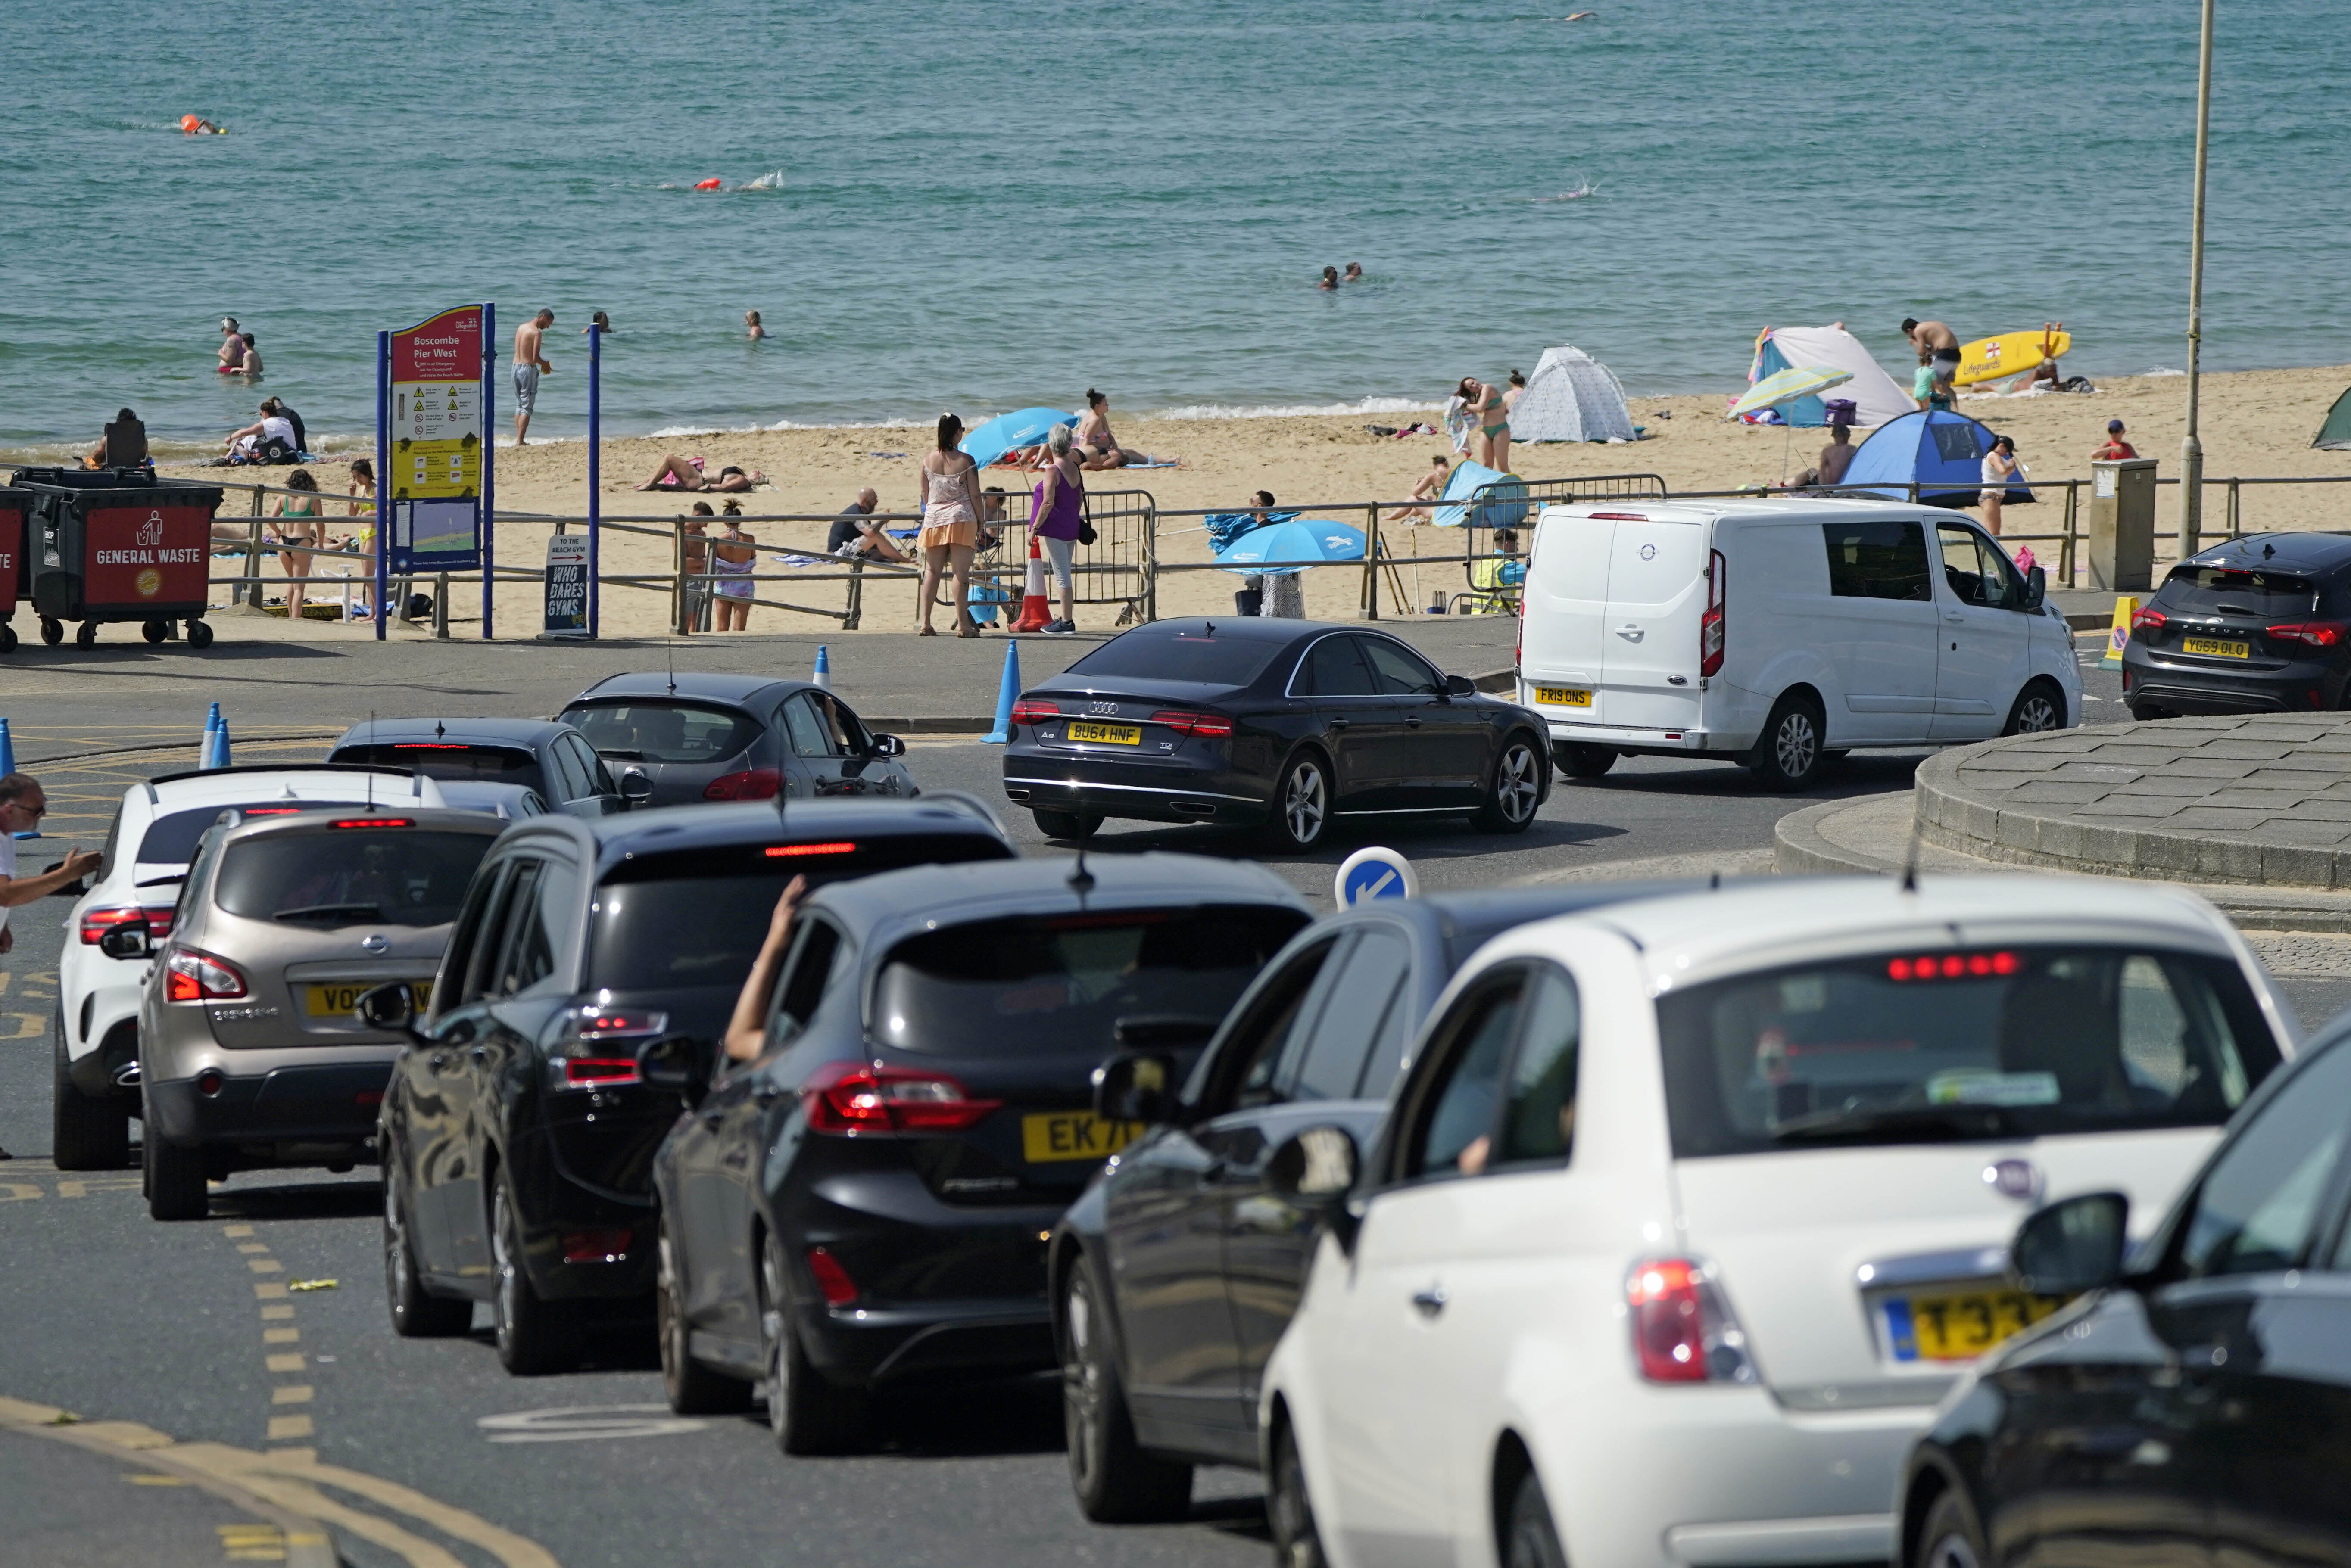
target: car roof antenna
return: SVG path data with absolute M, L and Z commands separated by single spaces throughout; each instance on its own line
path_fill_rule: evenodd
M 445 722 L 436 720 L 434 733 L 436 741 L 445 739 Z
M 373 781 L 373 764 L 371 764 L 366 784 L 367 799 L 367 807 L 370 813 L 373 812 L 372 788 Z M 369 738 L 369 749 L 371 753 L 375 741 L 373 732 L 375 721 L 375 711 L 371 710 L 368 732 Z
M 1922 839 L 1919 826 L 1914 819 L 1912 831 L 1907 849 L 1899 886 L 1901 891 L 1915 894 L 1917 890 L 1917 866 Z
M 665 645 L 665 652 L 667 663 L 667 694 L 673 698 L 675 694 L 674 668 L 674 643 Z
M 1067 879 L 1067 884 L 1081 899 L 1096 886 L 1096 879 L 1087 867 L 1084 845 L 1081 843 L 1078 846 L 1074 869 Z

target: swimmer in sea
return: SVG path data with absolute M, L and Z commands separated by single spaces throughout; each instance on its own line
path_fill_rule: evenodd
M 755 309 L 745 312 L 745 319 L 747 329 L 747 340 L 756 342 L 768 336 L 761 320 L 760 313 Z
M 221 327 L 223 340 L 219 348 L 217 370 L 221 375 L 242 373 L 246 353 L 246 348 L 236 319 L 224 317 Z
M 613 329 L 607 312 L 600 310 L 591 314 L 590 324 L 581 329 L 581 335 L 588 335 L 592 329 L 601 329 L 602 336 L 608 337 L 613 335 Z
M 183 116 L 180 126 L 183 134 L 191 135 L 210 134 L 215 135 L 225 134 L 225 129 L 193 114 Z
M 1321 291 L 1335 291 L 1341 286 L 1337 267 L 1326 265 L 1322 271 L 1317 286 Z
M 1364 274 L 1361 263 L 1350 262 L 1346 266 L 1342 281 L 1349 283 L 1364 280 Z

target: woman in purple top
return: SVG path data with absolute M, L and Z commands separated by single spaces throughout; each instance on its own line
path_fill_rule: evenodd
M 1041 628 L 1048 636 L 1074 633 L 1074 551 L 1082 524 L 1084 488 L 1080 462 L 1072 453 L 1073 431 L 1070 425 L 1055 425 L 1048 437 L 1049 467 L 1033 494 L 1033 531 L 1051 566 L 1060 591 L 1061 617 Z

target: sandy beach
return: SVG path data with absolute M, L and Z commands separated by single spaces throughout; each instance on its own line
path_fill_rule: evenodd
M 1182 459 L 1178 468 L 1089 473 L 1090 491 L 1146 490 L 1161 510 L 1241 506 L 1258 488 L 1272 490 L 1283 508 L 1375 501 L 1402 504 L 1445 440 L 1376 438 L 1364 425 L 1409 423 L 1414 415 L 1387 414 L 1194 420 L 1114 417 L 1123 442 Z M 710 472 L 729 462 L 767 474 L 769 483 L 740 498 L 760 547 L 759 572 L 787 572 L 775 555 L 820 550 L 826 524 L 755 521 L 763 514 L 836 513 L 870 484 L 886 510 L 913 511 L 928 429 L 896 426 L 722 432 L 685 437 L 608 440 L 602 449 L 603 515 L 667 520 L 687 510 L 689 496 L 634 491 L 665 452 L 704 456 Z M 1646 439 L 1626 445 L 1516 445 L 1511 466 L 1528 479 L 1633 472 L 1657 473 L 1675 493 L 1775 483 L 1812 462 L 1824 432 L 1746 426 L 1723 419 L 1729 387 L 1719 394 L 1630 400 Z M 2351 454 L 2311 450 L 2312 434 L 2351 376 L 2351 367 L 2206 375 L 2201 412 L 2207 477 L 2351 475 Z M 2102 381 L 2095 395 L 1962 396 L 1961 410 L 2013 437 L 2032 480 L 2085 479 L 2108 419 L 2125 420 L 2132 443 L 2175 475 L 2184 425 L 2184 379 L 2151 377 Z M 525 515 L 581 517 L 587 507 L 587 448 L 580 441 L 555 441 L 496 452 L 497 553 L 503 565 L 538 566 L 553 524 Z M 2242 504 L 2246 530 L 2335 528 L 2351 522 L 2351 489 L 2317 486 L 2247 489 Z M 601 613 L 606 636 L 659 636 L 668 626 L 670 593 L 607 584 Z M 1217 571 L 1163 574 L 1157 602 L 1161 616 L 1229 612 L 1238 579 Z M 914 626 L 914 590 L 909 578 L 868 576 L 862 630 L 904 631 Z M 669 540 L 613 530 L 601 547 L 607 574 L 665 575 L 672 569 Z M 1346 618 L 1358 611 L 1360 566 L 1311 571 L 1304 593 L 1310 616 Z M 1420 607 L 1465 585 L 1459 565 L 1398 568 L 1405 603 Z M 1459 531 L 1382 526 L 1389 553 L 1398 556 L 1458 554 Z M 498 634 L 528 637 L 538 630 L 536 583 L 500 585 Z M 1160 526 L 1162 562 L 1205 562 L 1209 554 L 1196 518 L 1168 518 Z M 761 583 L 759 596 L 821 607 L 845 603 L 844 582 Z M 2009 509 L 2008 532 L 2028 535 L 2062 527 L 2062 504 Z M 752 630 L 822 630 L 827 620 L 759 607 L 751 615 Z M 2226 529 L 2224 489 L 2211 487 L 2205 501 L 2207 535 Z M 1081 605 L 1081 628 L 1109 629 L 1118 607 Z M 174 467 L 169 471 L 217 482 L 260 476 L 250 472 Z M 984 482 L 1025 492 L 1033 476 L 993 469 Z M 2177 490 L 2160 495 L 2158 529 L 2176 527 Z M 343 489 L 340 462 L 320 465 L 321 486 L 331 498 Z M 461 617 L 478 607 L 476 591 L 461 587 L 452 596 Z M 1381 614 L 1400 613 L 1391 587 L 1383 587 Z M 1318 513 L 1361 525 L 1361 511 Z M 233 493 L 223 515 L 246 509 Z

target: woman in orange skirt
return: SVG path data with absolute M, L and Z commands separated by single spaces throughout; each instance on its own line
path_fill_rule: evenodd
M 939 418 L 935 449 L 922 464 L 920 504 L 923 519 L 919 538 L 924 566 L 920 592 L 919 635 L 936 635 L 931 624 L 935 593 L 943 572 L 951 568 L 957 637 L 975 638 L 980 634 L 968 611 L 969 576 L 979 531 L 977 500 L 977 466 L 974 459 L 958 449 L 965 427 L 958 417 L 949 411 Z

